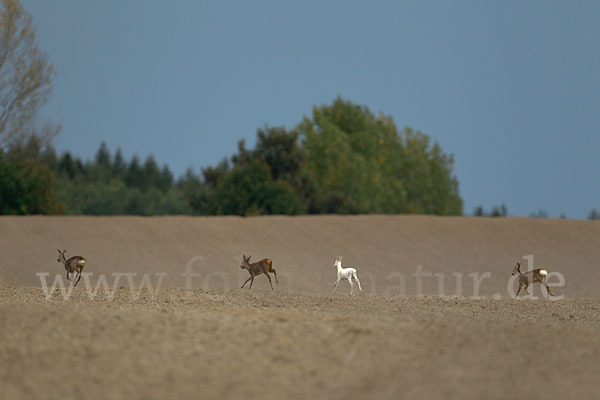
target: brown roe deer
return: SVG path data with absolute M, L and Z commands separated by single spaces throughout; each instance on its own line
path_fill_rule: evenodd
M 526 295 L 528 294 L 527 290 L 528 286 L 533 284 L 537 282 L 545 286 L 549 294 L 550 295 L 554 296 L 549 287 L 547 283 L 547 278 L 548 272 L 544 269 L 537 269 L 523 273 L 521 272 L 520 268 L 520 264 L 518 261 L 513 269 L 512 274 L 514 276 L 518 276 L 519 284 L 519 288 L 515 296 L 516 298 L 523 287 L 524 287 Z
M 254 263 L 250 263 L 251 256 L 246 257 L 244 254 L 242 263 L 240 267 L 242 269 L 247 269 L 250 274 L 250 276 L 244 283 L 241 287 L 242 289 L 249 280 L 250 282 L 249 290 L 251 289 L 255 276 L 263 274 L 268 278 L 272 291 L 273 287 L 269 273 L 274 273 L 276 282 L 278 285 L 277 275 L 276 270 L 272 266 L 272 262 L 270 259 L 266 258 Z
M 67 279 L 73 283 L 75 288 L 81 277 L 81 273 L 85 265 L 86 261 L 84 257 L 80 256 L 73 256 L 68 259 L 65 257 L 66 249 L 62 251 L 59 249 L 57 249 L 59 254 L 58 257 L 57 262 L 62 262 L 64 265 L 67 272 Z M 69 275 L 73 276 L 76 272 L 76 280 L 73 282 Z

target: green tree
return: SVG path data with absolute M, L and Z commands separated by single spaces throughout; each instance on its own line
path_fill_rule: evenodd
M 283 214 L 300 214 L 306 212 L 302 201 L 291 186 L 282 181 L 276 181 L 272 179 L 269 166 L 261 160 L 252 159 L 242 165 L 234 167 L 218 184 L 209 199 L 207 211 L 211 214 L 224 215 L 232 214 L 237 215 Z
M 30 214 L 62 214 L 63 208 L 57 200 L 53 187 L 54 175 L 48 168 L 32 158 L 22 158 L 15 160 L 5 155 L 0 150 L 0 215 L 13 214 L 21 215 Z
M 120 148 L 116 151 L 111 168 L 111 175 L 113 178 L 122 177 L 126 169 L 126 164 L 122 155 L 121 149 Z
M 453 174 L 453 157 L 444 153 L 438 143 L 431 144 L 427 135 L 407 128 L 399 132 L 391 118 L 382 114 L 376 116 L 368 108 L 351 103 L 338 97 L 332 104 L 313 108 L 312 119 L 305 118 L 296 130 L 300 133 L 306 157 L 302 172 L 309 177 L 316 197 L 311 200 L 309 208 L 312 212 L 335 213 L 421 213 L 451 215 L 462 214 L 462 202 L 458 190 L 458 181 Z
M 208 214 L 208 204 L 209 191 L 214 190 L 214 186 L 209 189 L 207 185 L 198 175 L 194 173 L 192 169 L 189 167 L 185 174 L 177 182 L 176 187 L 181 193 L 186 202 L 194 213 L 201 214 Z
M 57 169 L 57 173 L 61 175 L 65 176 L 69 179 L 73 180 L 77 177 L 82 174 L 84 169 L 83 165 L 80 160 L 74 160 L 70 152 L 66 152 L 58 159 Z
M 130 187 L 145 187 L 145 179 L 143 175 L 143 172 L 138 156 L 134 155 L 131 161 L 128 166 L 123 178 L 126 185 Z
M 473 212 L 473 216 L 482 217 L 505 217 L 509 214 L 507 208 L 503 203 L 499 206 L 493 206 L 490 211 L 486 211 L 481 205 L 476 207 Z
M 257 131 L 257 143 L 252 153 L 253 158 L 263 161 L 270 167 L 271 175 L 274 180 L 283 180 L 289 182 L 294 182 L 305 159 L 305 154 L 299 142 L 299 134 L 295 131 L 288 132 L 284 127 L 271 127 L 265 126 L 264 128 Z
M 111 156 L 108 147 L 105 142 L 102 142 L 100 147 L 97 152 L 95 158 L 96 165 L 97 165 L 109 168 L 111 165 Z
M 102 215 L 122 215 L 126 214 L 139 215 L 190 214 L 194 212 L 185 196 L 185 192 L 178 186 L 174 185 L 173 176 L 167 165 L 160 168 L 152 156 L 148 156 L 144 164 L 140 165 L 139 158 L 135 155 L 129 163 L 124 159 L 119 149 L 113 157 L 106 144 L 102 143 L 93 161 L 84 163 L 78 158 L 74 158 L 67 152 L 57 159 L 51 163 L 54 167 L 58 178 L 54 186 L 59 201 L 66 205 L 66 213 L 71 214 Z M 48 161 L 53 158 L 47 155 Z

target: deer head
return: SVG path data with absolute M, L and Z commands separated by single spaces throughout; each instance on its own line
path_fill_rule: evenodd
M 520 267 L 520 262 L 517 262 L 515 266 L 512 271 L 512 276 L 521 274 Z
M 250 267 L 250 263 L 249 263 L 251 256 L 245 257 L 247 256 L 243 255 L 243 260 L 241 265 L 240 266 L 241 269 L 248 269 Z
M 341 265 L 342 256 L 337 256 L 337 257 L 333 265 L 335 267 L 339 266 L 338 265 L 339 262 Z
M 58 249 L 57 248 L 58 254 L 57 262 L 61 262 L 65 259 L 66 259 L 65 255 L 66 251 L 66 249 L 62 250 Z

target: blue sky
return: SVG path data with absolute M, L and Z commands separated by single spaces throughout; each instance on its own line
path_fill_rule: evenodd
M 167 163 L 177 176 L 190 167 L 196 171 L 234 153 L 238 139 L 254 145 L 256 129 L 266 124 L 291 128 L 311 114 L 312 106 L 330 103 L 337 95 L 393 117 L 397 125 L 422 131 L 455 156 L 455 168 L 467 215 L 479 204 L 486 208 L 505 203 L 511 215 L 527 216 L 541 208 L 554 218 L 562 213 L 571 218 L 585 218 L 592 208 L 600 208 L 600 48 L 600 2 L 596 1 L 325 1 L 164 1 L 22 0 L 22 4 L 32 14 L 41 46 L 58 71 L 53 94 L 42 115 L 64 125 L 55 145 L 59 151 L 69 150 L 85 159 L 92 158 L 103 140 L 113 150 L 120 146 L 126 156 L 153 154 L 160 164 Z

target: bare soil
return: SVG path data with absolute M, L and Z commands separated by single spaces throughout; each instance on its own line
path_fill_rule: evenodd
M 1 217 L 0 225 L 0 386 L 3 399 L 156 399 L 173 398 L 266 399 L 345 398 L 383 399 L 412 398 L 445 399 L 598 398 L 597 380 L 600 355 L 600 297 L 596 286 L 600 275 L 600 223 L 592 221 L 362 216 L 354 217 L 275 217 L 263 218 Z M 547 301 L 537 284 L 533 291 L 538 300 L 509 298 L 509 280 L 512 267 L 519 259 L 526 267 L 528 255 L 534 255 L 534 265 L 562 274 L 566 284 L 552 288 L 562 300 Z M 56 261 L 56 247 L 67 248 L 68 255 L 83 254 L 92 287 L 104 273 L 110 286 L 91 296 L 83 280 L 66 301 L 58 290 L 51 295 L 42 291 L 39 273 L 47 274 L 48 284 L 65 270 Z M 281 282 L 272 292 L 265 277 L 257 277 L 252 291 L 238 288 L 248 274 L 239 268 L 242 253 L 272 258 Z M 350 296 L 347 282 L 331 295 L 335 272 L 333 260 L 343 254 L 345 264 L 357 267 L 364 291 Z M 110 298 L 115 273 L 133 273 L 134 291 L 124 276 Z M 420 292 L 415 274 L 419 265 L 422 272 L 444 276 L 443 294 L 437 275 L 423 277 Z M 490 274 L 480 283 L 478 297 L 469 274 Z M 148 275 L 154 290 L 137 288 L 144 273 Z M 185 274 L 188 264 L 195 274 L 187 291 Z M 155 292 L 158 274 L 165 274 L 161 288 Z M 461 297 L 457 297 L 457 277 L 462 276 Z

